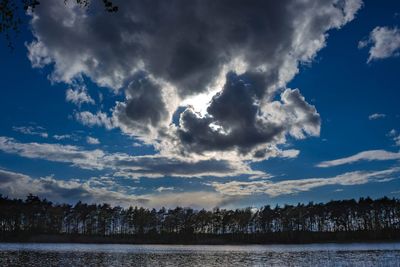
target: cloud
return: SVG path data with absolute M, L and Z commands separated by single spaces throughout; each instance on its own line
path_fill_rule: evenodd
M 269 175 L 261 171 L 254 170 L 246 163 L 239 161 L 218 160 L 213 158 L 205 160 L 194 160 L 183 158 L 170 158 L 157 155 L 143 156 L 133 156 L 123 153 L 107 153 L 100 149 L 90 150 L 86 150 L 77 146 L 42 143 L 21 143 L 12 138 L 0 136 L 0 151 L 7 153 L 19 155 L 19 156 L 34 159 L 40 159 L 49 161 L 66 163 L 79 168 L 97 170 L 102 170 L 106 169 L 114 171 L 114 176 L 133 178 L 145 177 L 154 178 L 158 178 L 168 176 L 189 178 L 194 177 L 228 177 L 241 175 L 245 175 L 253 178 L 264 177 L 268 177 Z
M 54 139 L 59 141 L 62 140 L 70 140 L 77 141 L 82 138 L 78 135 L 74 133 L 70 133 L 72 134 L 64 134 L 56 135 L 58 134 L 53 135 L 53 137 Z
M 241 175 L 246 175 L 253 178 L 265 177 L 269 177 L 269 175 L 261 171 L 252 170 L 248 165 L 239 161 L 218 160 L 212 158 L 204 160 L 193 161 L 189 161 L 182 159 L 170 158 L 158 156 L 138 156 L 134 157 L 122 157 L 115 161 L 114 163 L 118 169 L 124 170 L 120 176 L 127 175 L 132 178 L 143 177 L 157 178 L 158 177 L 171 176 L 187 178 L 196 177 L 229 177 Z
M 53 138 L 57 140 L 61 140 L 70 139 L 71 137 L 71 135 L 67 134 L 63 135 L 53 135 Z
M 397 136 L 392 139 L 395 141 L 396 146 L 400 146 L 400 135 Z
M 396 136 L 397 135 L 397 131 L 395 129 L 391 129 L 387 135 L 387 136 L 392 137 Z
M 39 136 L 43 138 L 48 138 L 49 134 L 44 127 L 38 126 L 14 126 L 12 127 L 13 131 L 21 133 L 26 135 L 30 135 Z M 76 141 L 81 138 L 76 134 L 74 133 L 70 134 L 59 134 L 61 135 L 56 134 L 51 136 L 53 138 L 58 141 L 63 140 L 70 139 Z
M 145 206 L 158 208 L 165 207 L 170 208 L 174 208 L 178 206 L 183 207 L 191 207 L 197 209 L 211 209 L 217 207 L 223 207 L 230 204 L 236 200 L 236 198 L 228 196 L 224 196 L 219 193 L 215 192 L 205 191 L 196 191 L 192 192 L 176 192 L 144 195 L 142 196 L 144 200 L 142 205 Z
M 162 193 L 160 192 L 167 191 L 172 191 L 176 189 L 173 187 L 166 187 L 160 186 L 162 187 L 158 187 L 156 190 L 156 191 Z
M 95 145 L 100 144 L 100 143 L 99 139 L 92 137 L 89 136 L 86 138 L 86 142 L 89 144 Z
M 166 121 L 170 115 L 167 109 L 165 97 L 162 94 L 162 90 L 159 84 L 153 79 L 145 74 L 139 73 L 137 78 L 132 81 L 127 87 L 125 91 L 126 98 L 126 102 L 117 102 L 113 114 L 114 120 L 119 127 L 126 133 L 141 136 L 145 136 L 159 127 L 162 122 Z
M 127 186 L 122 186 L 109 177 L 93 177 L 85 181 L 73 179 L 67 180 L 60 180 L 52 176 L 33 178 L 27 175 L 0 169 L 0 194 L 5 196 L 23 198 L 30 193 L 39 195 L 55 202 L 61 202 L 74 203 L 80 200 L 89 203 L 101 203 L 106 202 L 111 204 L 124 206 L 137 205 L 152 208 L 186 206 L 197 208 L 210 208 L 229 205 L 238 200 L 258 194 L 265 194 L 272 197 L 308 191 L 318 187 L 333 185 L 339 185 L 343 186 L 358 185 L 374 182 L 387 182 L 397 177 L 400 172 L 399 167 L 386 170 L 366 172 L 362 171 L 350 172 L 328 178 L 313 178 L 273 182 L 268 180 L 260 181 L 233 181 L 224 183 L 214 182 L 209 185 L 216 191 L 168 192 L 173 188 L 163 187 L 158 188 L 159 193 L 145 194 L 135 194 L 135 188 Z
M 106 113 L 99 111 L 95 114 L 88 111 L 84 111 L 80 112 L 76 112 L 75 115 L 75 119 L 82 124 L 86 126 L 92 127 L 95 126 L 102 126 L 106 128 L 107 129 L 113 129 L 114 127 L 113 121 Z
M 400 30 L 396 27 L 392 28 L 386 27 L 377 27 L 372 30 L 367 40 L 363 40 L 359 42 L 358 46 L 361 50 L 361 48 L 370 47 L 369 54 L 368 63 L 374 60 L 385 59 L 385 58 L 396 57 L 399 55 L 400 43 Z
M 69 102 L 70 102 L 80 107 L 81 105 L 85 103 L 94 105 L 96 103 L 95 102 L 88 93 L 87 90 L 88 89 L 84 86 L 77 86 L 74 89 L 70 88 L 66 91 L 66 101 Z
M 343 186 L 358 185 L 374 182 L 386 182 L 398 177 L 400 172 L 400 168 L 394 168 L 386 170 L 368 172 L 364 171 L 359 171 L 349 172 L 332 177 L 326 178 L 311 178 L 295 180 L 286 180 L 277 182 L 273 182 L 268 180 L 262 181 L 233 181 L 225 183 L 215 182 L 211 184 L 215 189 L 219 193 L 230 196 L 247 196 L 255 194 L 265 194 L 271 197 L 276 197 L 282 195 L 297 194 L 295 193 L 305 192 L 319 187 L 331 185 L 339 185 Z
M 264 1 L 170 1 L 142 1 L 122 1 L 117 16 L 106 14 L 101 5 L 95 3 L 89 11 L 77 8 L 65 9 L 64 4 L 56 1 L 48 1 L 36 9 L 31 22 L 35 40 L 27 45 L 29 57 L 33 67 L 53 66 L 50 78 L 53 82 L 75 83 L 86 77 L 98 85 L 111 88 L 115 91 L 125 89 L 126 100 L 115 103 L 112 118 L 101 111 L 94 114 L 87 111 L 75 113 L 75 118 L 85 125 L 92 126 L 119 127 L 124 133 L 135 136 L 146 143 L 152 143 L 162 155 L 211 156 L 220 159 L 260 160 L 279 154 L 279 146 L 285 144 L 287 136 L 302 138 L 319 135 L 320 121 L 316 108 L 308 104 L 298 90 L 286 88 L 287 83 L 299 72 L 298 64 L 312 62 L 317 52 L 325 46 L 329 30 L 340 28 L 353 19 L 362 5 L 362 0 L 297 1 L 291 0 L 274 2 Z M 176 123 L 172 119 L 178 108 L 183 108 Z M 190 106 L 195 100 L 204 95 L 203 102 Z
M 386 117 L 386 114 L 379 113 L 375 113 L 370 115 L 369 115 L 368 119 L 370 120 L 374 120 L 381 119 Z
M 364 151 L 351 156 L 334 160 L 326 161 L 324 161 L 318 164 L 317 167 L 331 167 L 349 164 L 361 161 L 379 161 L 392 160 L 396 160 L 400 159 L 400 153 L 398 152 L 391 152 L 383 150 L 371 150 L 369 151 Z
M 48 138 L 48 134 L 44 128 L 39 126 L 15 126 L 11 128 L 13 129 L 13 131 L 28 135 L 34 135 L 39 136 L 43 138 Z
M 396 146 L 400 146 L 400 134 L 394 129 L 392 129 L 387 135 L 387 136 L 392 138 L 392 139 L 395 143 Z
M 155 194 L 146 194 L 138 195 L 131 191 L 127 190 L 127 186 L 120 186 L 113 181 L 106 177 L 100 178 L 92 178 L 86 181 L 82 181 L 73 179 L 69 180 L 60 180 L 52 176 L 36 178 L 23 174 L 0 169 L 0 194 L 14 198 L 24 198 L 31 193 L 58 203 L 74 203 L 81 201 L 88 203 L 109 203 L 112 205 L 120 205 L 126 207 L 135 205 L 152 208 L 170 207 L 172 208 L 179 206 L 198 208 L 211 208 L 222 205 L 230 199 L 215 192 L 200 191 L 179 193 L 181 192 L 166 193 L 162 192 Z
M 264 144 L 281 144 L 285 142 L 285 132 L 296 138 L 304 138 L 305 134 L 318 136 L 320 131 L 320 117 L 314 106 L 308 104 L 298 90 L 286 89 L 281 95 L 281 101 L 276 101 L 269 103 L 262 107 L 253 101 L 257 94 L 262 92 L 257 92 L 258 88 L 245 83 L 247 75 L 237 76 L 232 73 L 223 91 L 215 96 L 207 110 L 209 115 L 203 116 L 188 108 L 180 117 L 181 129 L 178 130 L 180 140 L 185 146 L 191 148 L 186 150 L 202 153 L 206 151 L 217 151 L 236 150 L 241 154 L 247 154 L 252 150 L 255 157 L 265 158 L 268 151 Z
M 95 150 L 84 150 L 79 147 L 70 145 L 65 145 L 45 143 L 38 143 L 34 142 L 30 143 L 21 143 L 12 138 L 0 136 L 0 151 L 12 154 L 16 154 L 22 157 L 34 159 L 42 159 L 50 161 L 67 163 L 87 169 L 103 169 L 104 167 L 103 159 L 106 154 L 102 151 L 97 149 Z

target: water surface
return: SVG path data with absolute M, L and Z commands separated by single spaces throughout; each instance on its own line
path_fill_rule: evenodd
M 45 244 L 29 243 L 25 244 L 13 243 L 0 243 L 0 266 L 139 266 L 256 266 L 400 266 L 400 243 L 379 243 L 329 244 L 285 245 L 243 245 L 239 246 L 219 245 L 212 246 L 188 245 L 126 245 L 104 244 Z

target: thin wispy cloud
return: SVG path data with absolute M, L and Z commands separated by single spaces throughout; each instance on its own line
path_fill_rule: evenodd
M 0 169 L 0 194 L 11 194 L 22 198 L 30 193 L 39 194 L 47 198 L 62 202 L 68 202 L 80 200 L 90 203 L 97 203 L 103 201 L 116 205 L 139 205 L 147 207 L 166 207 L 185 206 L 205 208 L 210 208 L 229 205 L 242 198 L 247 196 L 263 194 L 270 197 L 275 197 L 283 195 L 291 195 L 309 191 L 316 188 L 327 186 L 351 186 L 377 182 L 388 182 L 397 178 L 400 171 L 399 167 L 385 170 L 367 172 L 361 171 L 350 172 L 327 178 L 312 178 L 274 182 L 270 181 L 244 181 L 214 182 L 210 184 L 210 191 L 176 192 L 174 187 L 160 187 L 156 189 L 157 193 L 153 194 L 137 194 L 134 188 L 122 187 L 115 182 L 110 182 L 110 179 L 92 177 L 86 181 L 81 181 L 76 179 L 66 180 L 57 179 L 53 176 L 35 178 L 19 173 Z
M 15 131 L 26 135 L 30 135 L 39 136 L 43 138 L 48 138 L 49 135 L 48 134 L 46 131 L 46 129 L 40 126 L 14 126 L 12 127 L 13 131 Z
M 369 121 L 370 120 L 376 120 L 381 119 L 386 117 L 386 114 L 380 113 L 375 113 L 368 116 Z
M 71 166 L 92 170 L 103 170 L 108 169 L 114 171 L 114 175 L 124 177 L 136 179 L 140 177 L 159 178 L 170 176 L 187 178 L 194 177 L 224 177 L 242 175 L 246 175 L 253 178 L 258 177 L 270 176 L 262 171 L 252 170 L 249 165 L 240 161 L 235 161 L 219 160 L 211 158 L 206 160 L 200 160 L 194 161 L 183 158 L 177 159 L 154 155 L 148 156 L 131 156 L 125 153 L 108 153 L 100 149 L 88 150 L 77 146 L 45 143 L 21 143 L 12 138 L 0 136 L 0 150 L 6 153 L 18 155 L 22 157 L 34 159 L 40 159 L 52 162 L 59 162 L 68 164 Z
M 225 183 L 215 182 L 211 184 L 217 191 L 225 195 L 229 195 L 233 196 L 240 195 L 247 196 L 255 194 L 265 194 L 272 197 L 275 197 L 283 195 L 295 194 L 308 191 L 320 187 L 337 185 L 344 186 L 359 185 L 374 182 L 387 182 L 392 180 L 398 178 L 400 172 L 400 168 L 387 169 L 387 170 L 367 172 L 365 171 L 359 171 L 349 172 L 332 177 L 324 178 L 312 178 L 293 180 L 286 180 L 277 182 L 267 181 L 233 181 Z
M 160 192 L 167 191 L 172 191 L 176 189 L 173 187 L 166 187 L 160 186 L 162 187 L 158 187 L 156 190 L 156 191 L 162 193 Z
M 328 161 L 324 161 L 316 165 L 318 167 L 324 168 L 350 164 L 362 161 L 380 161 L 395 160 L 399 160 L 400 158 L 400 152 L 393 152 L 382 150 L 371 150 L 367 151 L 364 151 L 348 157 L 332 160 Z

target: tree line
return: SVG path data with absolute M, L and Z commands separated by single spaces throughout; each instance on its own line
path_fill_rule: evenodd
M 254 239 L 262 241 L 272 237 L 279 237 L 281 241 L 286 239 L 290 240 L 296 237 L 319 236 L 330 236 L 339 233 L 355 237 L 354 233 L 358 233 L 357 237 L 366 233 L 375 233 L 375 237 L 379 238 L 398 237 L 400 226 L 400 200 L 385 197 L 375 200 L 368 198 L 332 201 L 325 203 L 314 203 L 278 206 L 272 207 L 268 205 L 258 209 L 244 208 L 235 210 L 215 208 L 211 210 L 177 207 L 173 209 L 149 209 L 141 207 L 134 207 L 124 208 L 107 204 L 88 204 L 79 202 L 74 205 L 66 204 L 55 204 L 45 199 L 32 195 L 27 196 L 25 200 L 8 198 L 0 195 L 0 235 L 3 239 L 11 236 L 44 235 L 120 237 L 128 238 L 135 237 L 177 236 L 192 239 L 199 236 L 228 237 L 240 240 L 244 240 L 250 236 Z M 376 233 L 386 233 L 377 236 Z

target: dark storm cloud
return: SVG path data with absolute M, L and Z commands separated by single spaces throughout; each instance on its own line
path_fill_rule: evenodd
M 132 129 L 137 129 L 137 132 L 147 133 L 149 131 L 148 126 L 157 127 L 160 122 L 165 120 L 165 117 L 168 113 L 162 95 L 160 86 L 156 84 L 148 77 L 144 74 L 139 74 L 127 87 L 125 92 L 126 96 L 126 102 L 117 104 L 114 111 L 114 115 L 117 121 L 125 127 Z
M 107 14 L 98 2 L 88 11 L 77 8 L 66 9 L 62 2 L 48 0 L 35 10 L 32 20 L 32 26 L 35 39 L 28 47 L 32 66 L 41 67 L 53 63 L 52 80 L 72 83 L 86 76 L 99 85 L 116 89 L 125 88 L 127 96 L 125 103 L 117 103 L 114 112 L 115 123 L 126 133 L 162 143 L 165 147 L 158 145 L 159 150 L 171 150 L 176 147 L 187 152 L 220 151 L 234 151 L 259 157 L 266 154 L 271 147 L 284 143 L 286 134 L 302 139 L 306 135 L 319 135 L 319 116 L 314 107 L 309 105 L 298 91 L 286 89 L 286 85 L 297 74 L 299 62 L 311 62 L 319 50 L 325 46 L 328 30 L 340 28 L 351 20 L 362 4 L 361 0 L 326 0 L 322 1 L 306 0 L 283 0 L 279 1 L 257 0 L 194 0 L 114 1 L 119 7 L 118 14 Z M 181 114 L 180 125 L 171 125 L 173 113 L 182 102 L 200 94 L 217 90 L 206 113 L 199 116 L 191 107 Z M 137 73 L 145 72 L 151 78 L 137 81 Z M 274 103 L 278 93 L 286 90 L 286 95 L 281 95 L 280 103 Z M 226 74 L 225 86 L 220 87 Z
M 131 2 L 138 22 L 148 26 L 146 33 L 147 43 L 143 59 L 150 72 L 176 85 L 181 95 L 192 94 L 206 90 L 206 86 L 215 78 L 222 66 L 237 56 L 241 56 L 255 68 L 263 64 L 267 61 L 279 61 L 280 57 L 278 50 L 284 52 L 288 50 L 291 44 L 290 37 L 295 30 L 291 20 L 287 19 L 294 10 L 288 10 L 291 1 L 177 1 L 154 1 L 153 5 L 140 1 Z
M 341 1 L 261 1 L 257 0 L 185 1 L 180 0 L 170 1 L 116 1 L 120 9 L 117 15 L 106 14 L 100 7 L 90 11 L 90 16 L 83 16 L 84 10 L 66 10 L 62 3 L 51 1 L 38 7 L 33 23 L 34 33 L 40 42 L 32 45 L 43 45 L 42 49 L 31 51 L 32 62 L 41 65 L 55 60 L 55 77 L 65 81 L 83 71 L 97 82 L 116 88 L 120 87 L 130 79 L 131 72 L 141 61 L 145 65 L 142 67 L 155 76 L 166 80 L 175 84 L 182 95 L 203 91 L 220 70 L 221 66 L 239 55 L 254 68 L 267 64 L 277 68 L 293 49 L 295 38 L 297 34 L 296 21 L 301 17 L 307 15 L 311 16 L 306 34 L 311 40 L 319 40 L 322 33 L 333 26 L 334 20 L 339 15 L 331 11 L 340 12 L 345 2 Z M 64 62 L 60 61 L 57 57 L 64 57 Z M 335 2 L 338 8 L 332 7 Z M 272 72 L 277 71 L 271 67 Z
M 207 110 L 209 114 L 205 117 L 201 117 L 195 114 L 192 110 L 188 109 L 182 114 L 180 123 L 182 127 L 179 131 L 180 138 L 185 145 L 189 145 L 194 150 L 200 152 L 204 150 L 228 150 L 237 147 L 243 153 L 260 143 L 269 142 L 276 136 L 280 135 L 286 127 L 270 122 L 264 123 L 258 119 L 260 110 L 258 105 L 255 101 L 260 87 L 245 82 L 249 77 L 246 75 L 238 76 L 233 73 L 227 75 L 227 79 L 224 90 L 213 97 L 212 101 Z
M 238 76 L 231 72 L 227 77 L 226 83 L 223 90 L 214 97 L 207 110 L 208 115 L 204 117 L 200 116 L 189 109 L 182 113 L 180 123 L 182 127 L 179 131 L 179 135 L 182 142 L 193 150 L 200 152 L 214 150 L 230 150 L 236 147 L 240 153 L 246 153 L 256 146 L 263 143 L 279 142 L 284 132 L 289 132 L 300 125 L 300 132 L 303 128 L 309 135 L 314 133 L 307 128 L 313 129 L 315 133 L 319 132 L 320 121 L 320 117 L 314 106 L 308 104 L 298 90 L 287 90 L 283 92 L 281 98 L 282 102 L 276 102 L 279 106 L 280 110 L 270 110 L 281 115 L 283 114 L 288 117 L 278 122 L 270 120 L 263 120 L 264 115 L 259 103 L 258 96 L 260 87 L 264 86 L 261 80 L 253 84 L 255 74 Z M 256 157 L 261 157 L 265 156 L 265 150 L 257 150 L 254 155 Z
M 17 174 L 5 171 L 6 170 L 0 170 L 0 185 L 8 183 L 13 181 L 20 178 L 19 177 Z
M 139 175 L 150 175 L 156 173 L 166 176 L 194 176 L 199 175 L 204 176 L 208 173 L 214 175 L 218 173 L 222 175 L 226 175 L 237 172 L 237 167 L 224 160 L 216 160 L 212 159 L 195 162 L 184 162 L 180 160 L 172 159 L 148 157 L 138 157 L 116 162 L 116 166 L 122 168 L 134 168 L 136 173 Z

